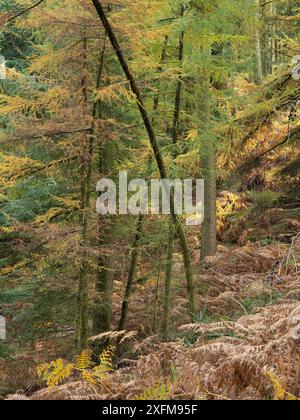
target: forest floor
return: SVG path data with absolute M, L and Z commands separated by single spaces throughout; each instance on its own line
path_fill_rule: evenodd
M 184 283 L 180 275 L 175 275 L 173 289 L 174 295 L 170 341 L 162 343 L 156 333 L 144 340 L 142 332 L 155 316 L 148 285 L 149 306 L 145 300 L 144 285 L 137 285 L 130 305 L 136 309 L 129 319 L 128 329 L 136 324 L 139 317 L 139 331 L 125 334 L 128 339 L 119 365 L 95 384 L 72 377 L 59 386 L 44 388 L 27 396 L 22 391 L 12 395 L 8 399 L 56 400 L 61 399 L 169 399 L 173 400 L 188 399 L 243 399 L 294 399 L 300 395 L 300 356 L 299 352 L 300 330 L 298 323 L 300 315 L 300 236 L 298 233 L 289 244 L 275 242 L 271 244 L 251 243 L 238 247 L 219 246 L 217 257 L 207 259 L 205 265 L 197 274 L 200 313 L 198 322 L 191 324 L 186 314 L 186 307 Z M 110 338 L 114 342 L 116 335 L 111 333 Z M 153 282 L 153 294 L 155 294 L 155 282 Z M 177 264 L 178 271 L 181 264 L 179 260 Z M 145 304 L 148 309 L 145 313 Z

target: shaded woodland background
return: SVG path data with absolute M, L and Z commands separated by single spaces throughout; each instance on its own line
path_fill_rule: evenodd
M 6 317 L 8 339 L 0 342 L 0 396 L 20 399 L 300 399 L 299 317 L 300 313 L 299 259 L 300 255 L 299 118 L 300 81 L 292 78 L 292 58 L 300 54 L 299 38 L 300 2 L 285 0 L 173 0 L 67 1 L 45 0 L 24 14 L 36 2 L 24 0 L 0 0 L 0 52 L 7 60 L 7 80 L 0 80 L 0 314 Z M 126 170 L 132 178 L 158 178 L 162 171 L 137 106 L 146 111 L 169 179 L 204 178 L 206 183 L 205 222 L 201 227 L 186 227 L 183 219 L 160 216 L 98 216 L 95 210 L 97 180 L 103 177 L 117 179 L 119 171 Z M 124 73 L 95 7 L 95 3 L 101 4 L 141 95 L 138 101 Z

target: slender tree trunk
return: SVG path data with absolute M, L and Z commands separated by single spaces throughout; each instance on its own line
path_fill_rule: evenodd
M 260 36 L 261 42 L 262 63 L 262 72 L 263 76 L 265 76 L 269 73 L 268 64 L 268 40 L 269 34 L 267 28 L 267 17 L 268 19 L 267 12 L 267 7 L 266 5 L 261 3 L 261 0 L 260 1 L 261 11 L 262 27 Z
M 87 79 L 86 75 L 87 71 L 86 67 L 87 63 L 87 41 L 85 31 L 85 27 L 83 30 L 83 38 L 82 42 L 83 44 L 82 59 L 83 61 L 82 66 L 81 83 L 81 87 L 83 103 L 83 109 L 84 119 L 87 119 L 88 115 L 88 106 L 87 83 Z M 86 144 L 85 142 L 83 148 L 84 152 L 81 161 L 81 186 L 80 209 L 80 213 L 79 217 L 82 227 L 84 223 L 84 213 L 86 194 Z
M 132 250 L 130 266 L 126 287 L 123 302 L 121 311 L 121 315 L 119 325 L 119 331 L 125 330 L 125 327 L 128 313 L 129 301 L 131 294 L 134 280 L 136 272 L 137 261 L 138 257 L 138 248 L 140 240 L 142 235 L 143 215 L 140 215 L 136 229 L 136 233 L 135 236 Z
M 93 120 L 91 129 L 87 139 L 87 150 L 85 159 L 83 163 L 83 174 L 81 190 L 81 208 L 82 236 L 81 245 L 84 251 L 87 247 L 88 245 L 88 232 L 89 220 L 88 209 L 90 208 L 91 190 L 92 164 L 94 149 L 94 142 L 95 120 L 99 111 L 99 104 L 98 102 L 93 105 L 92 115 Z M 78 354 L 82 352 L 87 346 L 89 316 L 88 313 L 88 276 L 89 266 L 85 252 L 84 253 L 82 258 L 79 276 L 77 304 L 76 344 L 76 349 Z M 84 39 L 84 52 L 85 50 L 84 60 L 82 86 L 83 94 L 85 101 L 85 107 L 87 110 L 87 89 L 86 72 L 87 48 L 86 39 Z M 100 58 L 99 70 L 98 70 L 96 87 L 99 88 L 103 72 L 104 57 L 106 42 L 106 34 Z
M 201 143 L 201 157 L 200 159 L 205 188 L 204 211 L 204 221 L 201 230 L 201 257 L 202 261 L 206 256 L 215 256 L 217 247 L 216 238 L 216 162 L 215 143 L 213 138 L 210 134 L 210 126 L 211 114 L 209 94 L 210 83 L 209 82 L 209 76 L 208 75 L 202 78 L 201 96 L 201 105 L 202 107 L 200 116 L 202 127 L 201 125 L 201 130 L 203 133 Z
M 97 266 L 97 272 L 95 288 L 97 298 L 94 303 L 93 320 L 93 334 L 96 335 L 105 332 L 110 331 L 111 327 L 112 313 L 112 304 L 113 276 L 111 269 L 110 258 L 107 256 L 100 255 L 98 258 Z M 99 247 L 104 246 L 103 233 L 107 238 L 106 230 L 103 226 L 103 218 L 99 215 L 99 239 L 98 243 Z
M 95 335 L 111 330 L 112 310 L 113 273 L 111 269 L 112 263 L 111 257 L 100 254 L 97 263 L 97 271 L 95 287 L 96 295 L 96 299 L 94 303 L 93 320 L 93 334 Z M 101 144 L 101 140 L 99 138 L 98 145 L 98 171 L 99 175 L 107 174 L 111 166 L 111 154 L 106 152 L 105 147 Z M 98 245 L 99 249 L 108 244 L 110 226 L 107 226 L 107 217 L 99 215 L 98 218 Z
M 276 19 L 277 18 L 274 18 L 273 23 L 271 27 L 270 35 L 271 53 L 271 67 L 270 72 L 272 75 L 275 66 L 277 65 L 278 59 L 278 51 L 279 47 L 277 39 L 277 35 L 278 23 Z M 270 6 L 271 14 L 272 17 L 276 16 L 277 12 L 276 8 L 277 8 L 276 4 L 272 3 Z
M 166 269 L 165 280 L 164 303 L 163 311 L 162 330 L 162 337 L 165 342 L 168 338 L 169 321 L 170 305 L 170 297 L 172 277 L 173 261 L 174 239 L 174 227 L 172 223 L 169 223 L 169 228 L 168 245 L 167 254 Z
M 98 259 L 98 263 L 95 289 L 97 298 L 94 306 L 93 321 L 93 331 L 95 335 L 111 330 L 112 310 L 113 275 L 112 266 L 112 257 L 100 253 Z M 108 173 L 112 166 L 112 158 L 111 151 L 107 149 L 107 145 L 103 146 L 99 138 L 98 147 L 98 172 L 100 176 Z M 100 248 L 109 245 L 110 230 L 112 229 L 108 221 L 110 216 L 104 216 L 98 215 L 98 247 Z
M 122 311 L 123 312 L 124 307 L 127 312 L 125 315 L 125 321 L 123 321 L 123 325 L 124 323 L 125 325 L 128 311 L 128 304 L 131 293 L 131 288 L 132 287 L 128 286 L 129 292 L 127 291 L 127 287 L 126 288 L 125 295 L 123 300 Z M 159 103 L 159 94 L 157 94 L 154 99 L 153 106 L 153 113 L 152 122 L 153 126 L 155 124 L 158 111 Z M 162 54 L 161 63 L 164 64 L 166 59 L 166 55 L 168 42 L 168 36 L 166 36 L 164 42 Z M 141 234 L 144 218 L 141 214 L 140 217 L 140 224 L 138 224 L 137 229 L 137 234 Z M 147 175 L 151 174 L 150 173 L 151 165 L 151 156 L 149 159 L 148 166 Z M 163 71 L 161 65 L 160 65 L 157 70 L 159 72 Z M 135 255 L 133 252 L 132 255 L 131 259 L 135 259 Z M 122 316 L 124 319 L 124 317 L 123 313 L 121 314 L 121 318 L 120 325 L 122 321 Z M 128 277 L 127 282 L 127 286 L 130 281 L 131 282 L 132 282 Z M 133 263 L 133 261 L 131 263 L 130 267 L 132 267 Z M 127 304 L 125 304 L 125 300 L 127 300 Z M 133 243 L 133 250 L 135 246 Z M 136 242 L 136 237 L 135 240 Z M 127 292 L 127 297 L 126 295 Z
M 144 105 L 140 90 L 139 89 L 125 59 L 121 48 L 117 40 L 113 30 L 109 22 L 102 6 L 99 0 L 92 0 L 93 3 L 105 29 L 122 68 L 130 84 L 132 91 L 136 98 L 138 108 L 141 114 L 157 164 L 161 178 L 163 179 L 167 179 L 167 173 L 164 162 L 149 115 Z M 189 312 L 192 320 L 194 319 L 195 311 L 195 290 L 190 252 L 186 235 L 185 230 L 175 212 L 174 199 L 174 194 L 171 193 L 171 213 L 174 224 L 177 230 L 182 251 L 185 268 L 189 306 Z
M 165 277 L 165 287 L 163 315 L 162 328 L 162 337 L 166 342 L 168 335 L 169 320 L 170 302 L 170 295 L 172 276 L 173 263 L 173 259 L 174 241 L 175 237 L 174 226 L 170 220 L 169 227 L 168 243 L 167 254 L 167 259 Z M 181 96 L 182 82 L 181 75 L 178 81 L 177 86 L 175 97 L 175 101 L 173 121 L 172 134 L 172 139 L 175 146 L 177 144 L 179 124 L 180 111 L 181 101 Z M 181 68 L 183 63 L 184 43 L 184 34 L 183 31 L 180 35 L 179 42 L 178 55 L 179 65 Z M 184 8 L 185 7 L 181 6 L 181 18 L 184 14 Z M 177 147 L 174 153 L 174 158 L 176 158 L 178 154 Z
M 112 311 L 112 290 L 113 290 L 111 264 L 111 258 L 100 254 L 98 258 L 97 266 L 96 284 L 95 282 L 96 299 L 94 303 L 93 320 L 93 334 L 97 335 L 103 332 L 109 331 L 111 327 Z M 112 165 L 110 153 L 106 153 L 106 147 L 102 145 L 101 138 L 98 141 L 98 174 L 101 176 L 108 173 Z M 99 249 L 106 244 L 107 246 L 108 229 L 105 225 L 106 218 L 100 215 L 98 217 L 98 243 Z M 103 48 L 100 55 L 100 62 L 97 80 L 97 89 L 101 88 L 101 80 L 103 72 L 105 58 L 107 35 L 105 32 Z M 95 114 L 96 118 L 101 118 L 101 107 L 100 100 L 94 103 L 96 107 Z
M 166 61 L 167 55 L 167 50 L 169 39 L 169 38 L 166 34 L 164 41 L 161 58 L 161 65 L 159 65 L 157 70 L 159 74 L 162 70 L 162 63 L 163 65 Z M 155 126 L 157 114 L 158 113 L 159 101 L 159 94 L 158 92 L 154 99 L 153 108 L 153 114 L 152 121 L 152 125 Z
M 87 342 L 88 316 L 87 318 L 88 306 L 87 291 L 88 285 L 87 281 L 88 269 L 85 252 L 81 258 L 81 263 L 79 271 L 79 276 L 77 298 L 76 325 L 76 350 L 78 354 L 86 347 Z M 86 187 L 87 172 L 86 155 L 86 142 L 84 145 L 84 151 L 85 155 L 82 160 L 81 165 L 81 187 L 80 222 L 82 226 L 81 248 L 84 252 L 86 246 L 87 238 L 87 200 L 89 199 Z M 83 59 L 81 85 L 84 108 L 84 116 L 87 117 L 88 111 L 87 84 L 86 74 L 87 70 L 86 68 L 87 62 L 87 40 L 84 28 L 83 41 Z
M 157 275 L 156 282 L 155 294 L 154 301 L 154 309 L 153 324 L 152 329 L 154 334 L 156 334 L 158 327 L 158 311 L 159 307 L 160 285 L 160 280 L 159 275 Z
M 201 257 L 202 261 L 205 257 L 216 255 L 217 246 L 216 239 L 216 165 L 215 160 L 216 158 L 214 141 L 211 139 L 203 139 L 201 146 L 201 163 L 203 171 L 202 171 L 204 180 L 205 188 L 204 213 L 204 221 L 202 225 L 201 242 Z
M 262 56 L 261 37 L 260 30 L 259 26 L 261 22 L 260 16 L 260 0 L 255 0 L 255 3 L 258 9 L 256 14 L 257 16 L 257 22 L 255 34 L 256 44 L 256 51 L 257 71 L 257 80 L 259 84 L 262 84 L 263 80 L 263 73 Z
M 176 88 L 175 101 L 174 115 L 173 118 L 172 137 L 173 143 L 176 144 L 177 142 L 178 135 L 179 129 L 179 125 L 180 103 L 181 99 L 182 81 L 182 66 L 183 62 L 184 44 L 184 33 L 183 31 L 180 35 L 179 40 L 178 55 L 178 59 L 180 70 L 180 72 Z M 182 18 L 184 15 L 184 10 L 185 12 L 184 6 L 181 6 L 181 12 L 180 14 Z

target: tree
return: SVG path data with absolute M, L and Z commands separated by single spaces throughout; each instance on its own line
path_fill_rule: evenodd
M 98 0 L 93 0 L 93 3 L 105 29 L 115 52 L 126 76 L 130 84 L 133 93 L 136 99 L 138 108 L 141 114 L 150 142 L 157 165 L 161 179 L 167 179 L 168 177 L 163 158 L 153 128 L 152 124 L 147 111 L 144 105 L 141 93 L 131 72 L 125 59 L 122 51 L 116 38 L 113 30 L 108 20 L 104 10 L 101 4 Z M 171 213 L 174 225 L 178 233 L 184 261 L 186 275 L 188 299 L 189 303 L 189 311 L 193 320 L 195 313 L 195 296 L 193 274 L 191 262 L 191 258 L 186 236 L 182 225 L 178 217 L 175 212 L 174 203 L 174 198 L 171 192 Z

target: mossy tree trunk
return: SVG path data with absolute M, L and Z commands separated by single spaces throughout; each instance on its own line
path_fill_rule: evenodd
M 205 75 L 201 80 L 200 93 L 200 102 L 201 106 L 199 118 L 201 122 L 200 123 L 201 138 L 200 155 L 201 174 L 204 180 L 205 191 L 204 206 L 204 221 L 201 228 L 201 257 L 202 261 L 206 256 L 215 256 L 217 247 L 216 236 L 216 163 L 215 140 L 211 131 L 211 108 L 209 91 L 210 93 L 210 80 L 209 75 Z
M 174 241 L 174 226 L 170 221 L 169 226 L 169 231 L 168 242 L 167 255 L 166 268 L 165 279 L 164 302 L 163 310 L 162 329 L 162 338 L 165 342 L 168 338 L 169 323 L 170 305 L 171 288 L 172 278 L 173 261 Z
M 94 302 L 93 319 L 93 334 L 97 335 L 103 332 L 109 331 L 111 327 L 112 311 L 112 303 L 113 273 L 111 269 L 111 259 L 109 256 L 101 254 L 101 248 L 106 245 L 109 237 L 109 226 L 107 226 L 107 217 L 99 215 L 98 218 L 98 245 L 100 252 L 97 263 L 97 270 L 95 286 L 96 298 Z M 113 165 L 113 160 L 112 153 L 107 144 L 103 144 L 103 139 L 99 138 L 98 141 L 98 154 L 97 171 L 100 178 L 104 174 L 108 174 Z M 100 54 L 100 63 L 97 81 L 97 89 L 101 88 L 101 80 L 103 72 L 105 57 L 107 37 L 107 33 L 105 32 L 103 48 Z M 100 101 L 97 101 L 95 114 L 97 119 L 102 118 L 101 105 Z
M 171 220 L 170 220 L 168 228 L 169 228 L 168 238 L 167 257 L 165 276 L 164 306 L 163 309 L 162 332 L 162 338 L 166 341 L 168 337 L 169 322 L 170 302 L 170 295 L 172 279 L 173 261 L 173 257 L 174 243 L 175 237 L 174 226 Z M 173 120 L 172 135 L 172 140 L 175 147 L 174 154 L 174 159 L 177 157 L 178 153 L 176 145 L 177 145 L 180 117 L 181 98 L 182 84 L 182 77 L 180 73 L 180 75 L 177 84 L 175 96 L 175 100 Z M 182 69 L 184 54 L 184 32 L 181 32 L 179 39 L 178 52 L 178 62 L 181 70 Z M 180 16 L 183 17 L 184 15 L 184 8 L 185 7 L 181 6 Z
M 88 295 L 89 284 L 88 280 L 89 268 L 89 262 L 85 251 L 89 245 L 88 231 L 89 225 L 89 213 L 91 197 L 91 183 L 93 164 L 95 129 L 95 121 L 99 116 L 99 111 L 100 103 L 95 101 L 92 111 L 92 118 L 93 116 L 92 126 L 87 137 L 84 160 L 82 165 L 83 171 L 81 190 L 81 213 L 82 233 L 81 246 L 83 255 L 82 256 L 79 274 L 77 301 L 76 343 L 76 350 L 78 354 L 88 347 L 89 320 Z M 87 42 L 85 37 L 84 42 L 84 48 L 82 88 L 86 109 L 88 108 L 87 93 L 86 67 L 87 57 Z M 106 33 L 105 35 L 102 48 L 97 76 L 96 88 L 99 89 L 103 73 L 105 48 L 106 48 Z
M 261 17 L 260 4 L 260 0 L 255 0 L 255 4 L 257 8 L 256 15 L 256 21 L 255 36 L 256 54 L 257 76 L 257 82 L 262 85 L 263 79 L 263 66 L 262 55 L 261 34 L 261 21 L 262 23 Z
M 121 314 L 119 325 L 119 331 L 125 330 L 126 323 L 128 312 L 129 304 L 129 300 L 131 296 L 134 281 L 135 277 L 137 264 L 139 244 L 142 234 L 143 219 L 143 215 L 140 215 L 139 218 L 136 229 L 135 237 L 134 240 L 131 255 L 130 267 L 126 285 L 123 301 L 122 305 Z
M 175 105 L 173 118 L 172 137 L 173 143 L 176 144 L 177 142 L 179 130 L 179 124 L 180 104 L 181 100 L 182 82 L 182 69 L 184 50 L 184 32 L 181 32 L 179 39 L 178 52 L 178 60 L 180 71 L 180 72 L 176 86 L 175 101 Z M 182 4 L 180 12 L 180 16 L 182 17 L 184 16 L 184 12 L 185 10 L 183 5 Z

